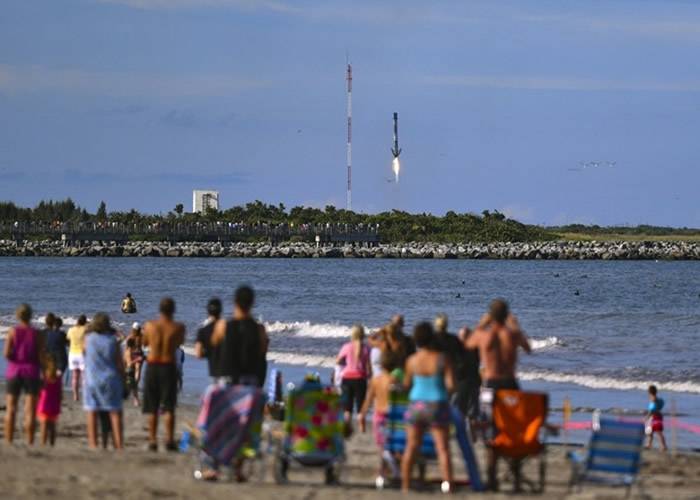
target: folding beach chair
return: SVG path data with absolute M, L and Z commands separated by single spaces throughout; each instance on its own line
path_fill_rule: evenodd
M 400 480 L 399 464 L 406 446 L 406 433 L 404 416 L 409 405 L 408 393 L 399 388 L 393 388 L 390 394 L 390 405 L 386 420 L 384 451 L 383 456 L 384 462 L 391 472 L 393 481 L 398 484 Z M 419 469 L 419 476 L 421 481 L 425 481 L 426 461 L 437 459 L 434 442 L 431 433 L 425 431 L 416 462 Z M 375 482 L 377 488 L 382 489 L 386 484 L 386 477 L 378 476 Z
M 286 483 L 289 468 L 293 462 L 305 467 L 315 467 L 325 469 L 325 484 L 334 484 L 338 482 L 341 467 L 345 459 L 344 438 L 344 412 L 340 396 L 334 388 L 322 385 L 317 381 L 307 380 L 299 387 L 288 392 L 285 408 L 284 436 L 278 446 L 275 458 L 275 480 L 279 483 Z
M 264 473 L 260 448 L 265 397 L 262 391 L 256 387 L 237 385 L 223 385 L 213 384 L 208 387 L 202 399 L 202 404 L 194 430 L 196 434 L 193 440 L 199 452 L 194 474 L 197 479 L 206 478 L 206 471 L 217 471 L 221 467 L 231 468 L 236 459 L 249 464 L 252 473 L 253 469 L 252 464 L 257 460 L 261 480 Z
M 534 492 L 543 492 L 545 487 L 546 469 L 546 448 L 544 436 L 548 411 L 548 395 L 541 393 L 524 392 L 515 390 L 497 390 L 493 397 L 492 415 L 494 436 L 489 445 L 497 457 L 503 458 L 509 463 L 516 492 L 521 489 L 521 483 L 525 483 Z M 539 458 L 539 476 L 537 484 L 521 475 L 521 468 L 524 461 L 531 458 Z
M 583 482 L 588 482 L 616 486 L 625 486 L 629 495 L 633 484 L 638 475 L 645 431 L 643 422 L 634 422 L 622 421 L 610 418 L 601 418 L 598 425 L 594 425 L 589 445 L 586 453 L 571 452 L 568 456 L 572 464 L 572 473 L 569 485 L 570 489 L 577 485 L 580 491 Z

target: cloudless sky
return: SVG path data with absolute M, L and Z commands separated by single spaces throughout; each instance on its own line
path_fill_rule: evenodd
M 345 206 L 345 56 L 353 62 L 353 209 L 372 212 L 395 208 L 437 214 L 495 209 L 529 223 L 657 224 L 700 227 L 700 171 L 700 2 L 673 0 L 538 0 L 433 2 L 406 0 L 400 2 L 304 0 L 3 0 L 0 10 L 0 199 L 32 206 L 41 199 L 70 197 L 93 212 L 102 198 L 111 210 L 169 211 L 179 202 L 190 208 L 192 188 L 219 189 L 223 208 L 257 199 L 286 205 Z M 392 112 L 398 111 L 402 172 L 399 185 L 391 183 Z M 581 161 L 615 161 L 615 166 L 580 168 Z

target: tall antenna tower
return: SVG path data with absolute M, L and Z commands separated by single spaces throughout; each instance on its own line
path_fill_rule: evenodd
M 346 57 L 347 67 L 347 72 L 346 76 L 347 84 L 347 198 L 346 207 L 348 211 L 352 210 L 352 130 L 352 67 L 348 59 Z

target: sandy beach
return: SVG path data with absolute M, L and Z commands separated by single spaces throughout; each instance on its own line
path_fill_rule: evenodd
M 348 443 L 348 458 L 339 487 L 323 486 L 323 471 L 298 467 L 292 469 L 288 486 L 275 485 L 270 467 L 272 460 L 268 457 L 265 481 L 240 484 L 226 482 L 204 483 L 194 480 L 192 474 L 193 454 L 152 453 L 145 451 L 146 436 L 144 419 L 139 410 L 129 406 L 125 411 L 125 450 L 121 453 L 88 450 L 84 414 L 79 405 L 64 400 L 63 412 L 59 421 L 57 445 L 53 449 L 39 445 L 29 449 L 18 434 L 14 446 L 0 445 L 0 498 L 83 499 L 199 498 L 204 499 L 227 498 L 234 494 L 239 498 L 276 499 L 282 496 L 289 499 L 338 498 L 401 498 L 399 490 L 376 491 L 374 487 L 376 456 L 371 434 L 355 434 Z M 700 498 L 700 455 L 680 455 L 674 458 L 653 451 L 643 454 L 642 489 L 633 488 L 632 498 Z M 549 446 L 547 488 L 543 498 L 623 498 L 625 490 L 587 486 L 581 493 L 567 494 L 569 471 L 564 446 Z M 522 498 L 509 493 L 511 485 L 503 484 L 502 494 L 477 494 L 465 487 L 458 489 L 457 494 L 493 498 Z M 197 409 L 192 406 L 182 406 L 179 411 L 178 431 L 186 420 L 193 420 Z M 456 478 L 466 478 L 462 461 L 455 457 Z M 436 485 L 428 485 L 425 491 L 440 496 Z M 428 478 L 438 475 L 432 464 L 428 470 Z M 483 457 L 483 447 L 477 444 L 477 453 Z M 415 492 L 416 496 L 425 496 L 425 492 Z

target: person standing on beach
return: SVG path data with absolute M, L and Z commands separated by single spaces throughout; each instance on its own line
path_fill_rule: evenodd
M 479 401 L 481 382 L 479 351 L 475 349 L 470 350 L 465 347 L 463 354 L 462 365 L 455 369 L 459 380 L 456 384 L 456 396 L 454 403 L 473 424 L 480 414 L 480 405 Z M 462 345 L 466 346 L 467 341 L 472 334 L 472 330 L 465 326 L 460 331 L 458 337 Z
M 465 346 L 467 350 L 477 349 L 483 366 L 483 386 L 495 391 L 502 390 L 519 390 L 519 386 L 516 376 L 516 371 L 518 356 L 518 351 L 521 347 L 529 355 L 531 349 L 528 339 L 522 331 L 517 320 L 510 312 L 508 304 L 503 299 L 495 299 L 490 303 L 489 311 L 482 319 L 478 327 L 466 340 Z M 498 455 L 489 447 L 488 456 L 488 488 L 494 491 L 498 491 L 497 473 Z
M 31 326 L 32 310 L 28 304 L 21 304 L 16 311 L 16 317 L 20 324 L 9 330 L 4 346 L 4 356 L 7 360 L 6 375 L 6 409 L 4 425 L 5 440 L 9 445 L 13 442 L 17 408 L 21 393 L 25 392 L 25 409 L 24 413 L 26 438 L 29 445 L 33 445 L 36 425 L 36 407 L 41 384 L 40 376 L 41 366 L 40 360 L 45 348 L 43 337 Z
M 215 326 L 221 317 L 222 309 L 222 304 L 220 298 L 211 298 L 207 305 L 207 311 L 208 317 L 204 326 L 200 328 L 197 332 L 195 347 L 195 353 L 198 358 L 207 358 L 210 377 L 215 378 L 219 377 L 219 366 L 220 346 L 212 346 L 212 337 Z
M 410 356 L 416 352 L 416 346 L 413 338 L 404 333 L 405 324 L 405 320 L 403 315 L 398 314 L 393 316 L 390 322 L 390 325 L 394 331 L 394 337 L 400 340 L 403 345 L 402 349 L 407 359 Z
M 75 326 L 71 327 L 68 331 L 67 337 L 70 345 L 69 349 L 68 362 L 72 377 L 73 401 L 79 401 L 81 386 L 81 376 L 84 369 L 84 358 L 85 338 L 87 330 L 87 319 L 85 315 L 80 315 Z
M 430 431 L 433 437 L 443 480 L 442 491 L 446 493 L 450 491 L 452 483 L 452 467 L 449 449 L 449 426 L 451 417 L 449 402 L 449 393 L 453 390 L 454 382 L 452 370 L 448 356 L 439 350 L 431 324 L 423 322 L 415 326 L 414 335 L 415 344 L 418 348 L 417 352 L 407 360 L 404 378 L 404 387 L 409 390 L 409 405 L 405 414 L 406 426 L 406 447 L 401 464 L 401 492 L 408 493 L 413 465 L 421 445 L 424 433 Z
M 175 416 L 175 409 L 177 401 L 178 379 L 175 356 L 179 347 L 185 342 L 185 327 L 182 323 L 174 321 L 174 316 L 176 308 L 173 298 L 166 297 L 161 300 L 159 307 L 160 315 L 158 319 L 146 323 L 144 327 L 143 342 L 144 346 L 150 348 L 147 361 L 144 384 L 143 413 L 148 415 L 149 439 L 149 450 L 158 451 L 157 436 L 159 413 L 162 409 L 165 422 L 166 440 L 165 446 L 167 451 L 177 451 L 177 446 L 174 440 Z
M 123 424 L 122 413 L 124 390 L 124 369 L 120 347 L 108 315 L 104 313 L 96 313 L 90 325 L 91 334 L 87 336 L 85 343 L 85 377 L 83 387 L 83 403 L 84 409 L 87 413 L 87 426 L 88 442 L 91 449 L 98 449 L 97 430 L 99 412 L 109 412 L 113 441 L 115 449 L 123 449 Z
M 45 320 L 46 328 L 43 333 L 45 337 L 47 353 L 53 357 L 59 380 L 65 372 L 68 364 L 68 358 L 66 349 L 68 344 L 66 334 L 60 330 L 61 320 L 52 313 L 48 313 Z
M 345 422 L 350 423 L 354 411 L 360 412 L 367 393 L 367 382 L 372 374 L 370 362 L 370 350 L 364 341 L 365 332 L 363 325 L 354 325 L 351 332 L 351 340 L 342 346 L 337 357 L 336 365 L 341 363 L 344 367 L 341 374 L 341 387 L 345 408 Z
M 455 386 L 455 390 L 452 396 L 452 404 L 457 407 L 464 416 L 469 416 L 470 411 L 474 412 L 472 408 L 475 391 L 477 402 L 480 383 L 478 372 L 478 363 L 476 363 L 476 377 L 471 369 L 470 356 L 463 343 L 458 336 L 451 334 L 448 330 L 448 318 L 446 314 L 441 313 L 434 319 L 435 339 L 438 349 L 446 355 L 452 367 Z
M 37 408 L 37 416 L 40 423 L 41 442 L 44 446 L 48 444 L 53 447 L 56 439 L 56 427 L 61 408 L 62 394 L 62 385 L 60 373 L 54 360 L 53 356 L 49 354 L 46 358 L 44 365 L 43 381 L 41 390 L 39 396 Z
M 256 295 L 250 286 L 241 286 L 235 291 L 233 320 L 220 319 L 215 325 L 211 343 L 214 349 L 220 349 L 218 375 L 233 384 L 250 385 L 260 387 L 264 385 L 267 369 L 267 355 L 269 340 L 265 327 L 252 317 L 252 310 Z
M 467 339 L 465 345 L 467 350 L 477 349 L 483 366 L 483 386 L 494 390 L 505 389 L 520 390 L 516 375 L 518 356 L 518 351 L 521 347 L 528 355 L 531 351 L 531 347 L 527 338 L 522 331 L 516 318 L 510 312 L 508 304 L 503 299 L 496 299 L 491 302 L 488 313 L 482 319 L 478 327 Z
M 659 438 L 662 450 L 667 452 L 667 447 L 664 435 L 663 413 L 662 412 L 664 405 L 664 400 L 658 396 L 658 391 L 656 385 L 652 385 L 648 387 L 649 401 L 646 414 L 648 440 L 646 448 L 649 449 L 652 447 L 654 434 L 657 434 Z

